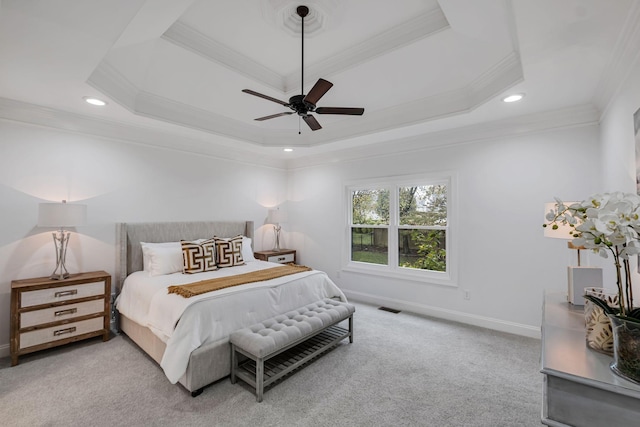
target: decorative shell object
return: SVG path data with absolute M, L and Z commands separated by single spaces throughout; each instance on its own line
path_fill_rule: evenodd
M 596 351 L 609 355 L 613 355 L 614 349 L 614 345 L 613 332 L 611 322 L 602 309 L 588 300 L 585 300 L 584 310 L 586 331 L 586 342 L 588 347 Z M 606 302 L 609 306 L 614 307 L 618 306 L 618 296 L 617 292 L 602 288 L 585 288 L 585 294 L 592 295 L 601 299 Z

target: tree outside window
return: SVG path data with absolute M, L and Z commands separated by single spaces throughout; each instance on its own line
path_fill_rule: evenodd
M 447 216 L 447 186 L 441 184 L 404 187 L 400 187 L 398 191 L 399 209 L 399 225 L 398 232 L 399 252 L 398 259 L 400 267 L 423 269 L 435 271 L 446 271 L 446 238 Z
M 388 238 L 389 216 L 389 189 L 364 189 L 352 191 L 351 203 L 352 207 L 351 248 L 351 261 L 388 265 Z
M 350 193 L 351 221 L 351 261 L 373 264 L 392 266 L 400 268 L 447 272 L 447 245 L 448 213 L 447 206 L 448 186 L 442 182 L 434 184 L 404 185 L 391 185 L 387 188 L 352 189 Z M 389 247 L 397 246 L 397 253 L 390 254 Z

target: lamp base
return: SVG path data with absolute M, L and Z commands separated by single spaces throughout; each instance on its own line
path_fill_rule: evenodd
M 61 229 L 58 233 L 52 233 L 55 246 L 56 246 L 56 258 L 57 262 L 54 270 L 49 279 L 56 280 L 62 280 L 68 278 L 70 275 L 67 270 L 65 264 L 66 254 L 70 233 Z
M 275 243 L 274 248 L 271 250 L 275 252 L 280 252 L 280 235 L 281 227 L 278 223 L 274 227 L 274 233 Z
M 584 295 L 584 289 L 590 287 L 602 287 L 603 280 L 602 269 L 597 267 L 569 266 L 568 269 L 568 290 L 567 301 L 574 305 L 582 306 L 585 304 Z

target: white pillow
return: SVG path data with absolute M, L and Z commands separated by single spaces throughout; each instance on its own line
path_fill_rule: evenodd
M 181 242 L 147 243 L 141 242 L 143 254 L 143 264 L 144 270 L 148 272 L 151 276 L 155 276 L 174 273 L 182 271 L 183 265 Z
M 253 254 L 253 250 L 251 246 L 251 242 L 252 242 L 251 238 L 249 238 L 243 235 L 242 240 L 242 256 L 245 262 L 257 261 Z
M 154 243 L 140 242 L 141 247 L 143 256 L 143 271 L 150 272 L 150 251 L 155 248 L 165 246 L 169 246 L 173 244 L 179 242 L 172 242 Z

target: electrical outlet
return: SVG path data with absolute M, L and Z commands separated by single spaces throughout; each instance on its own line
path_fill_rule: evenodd
M 464 289 L 464 299 L 466 300 L 470 300 L 471 298 L 470 292 L 467 288 L 465 291 Z

